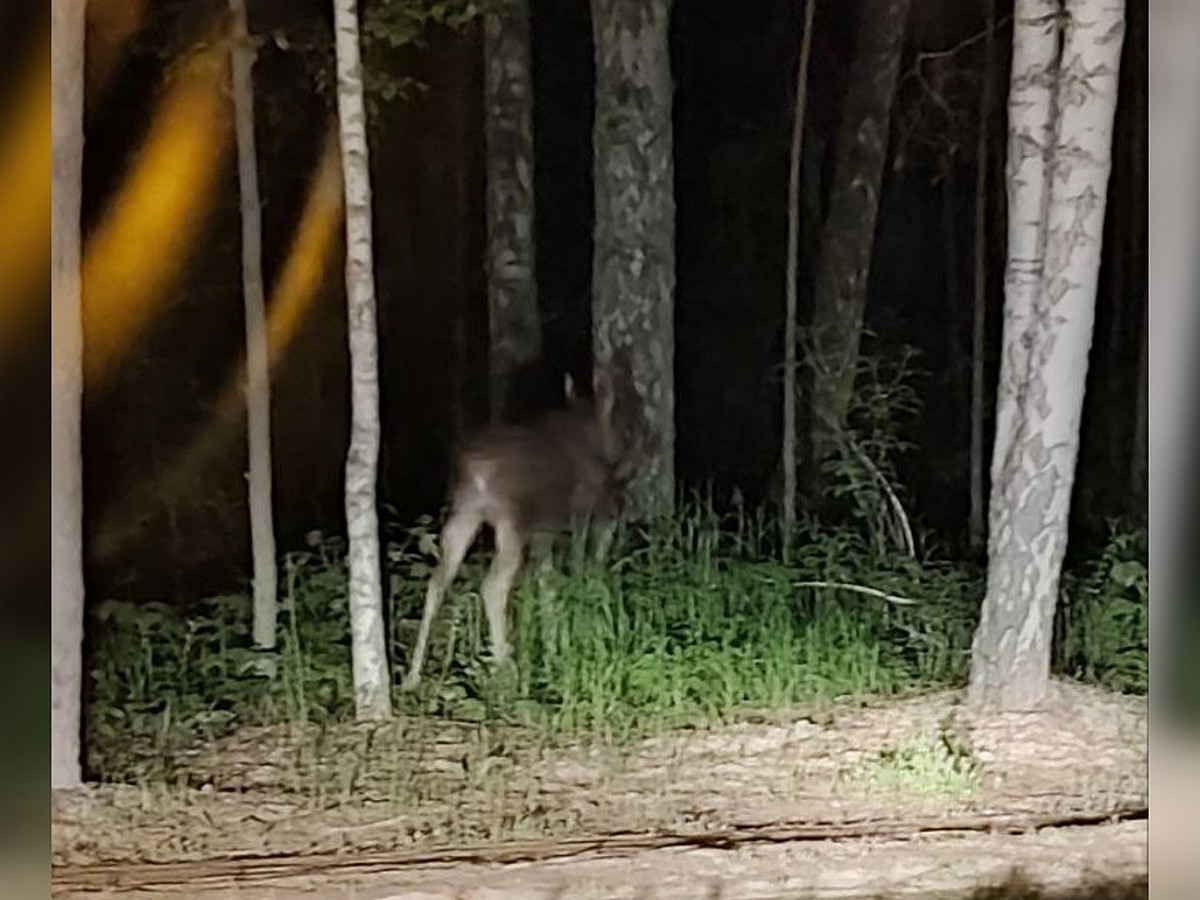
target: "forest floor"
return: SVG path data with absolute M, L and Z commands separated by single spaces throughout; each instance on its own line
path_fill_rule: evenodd
M 569 745 L 536 739 L 520 728 L 411 718 L 380 726 L 251 728 L 172 758 L 168 784 L 100 785 L 54 797 L 52 838 L 54 897 L 282 898 L 287 897 L 424 898 L 769 898 L 1147 896 L 1147 701 L 1057 680 L 1050 703 L 1038 713 L 976 718 L 963 707 L 959 691 L 867 703 L 833 703 L 819 710 L 748 714 L 735 724 L 675 731 L 640 740 Z

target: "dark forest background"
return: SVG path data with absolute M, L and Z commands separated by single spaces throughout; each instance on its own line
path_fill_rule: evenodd
M 779 457 L 787 162 L 802 5 L 792 0 L 676 0 L 672 28 L 677 218 L 677 471 L 682 488 L 711 489 L 717 505 L 728 504 L 735 488 L 753 505 L 769 501 Z M 481 44 L 477 26 L 462 32 L 432 29 L 426 46 L 400 51 L 369 49 L 365 65 L 413 77 L 426 88 L 405 100 L 377 104 L 370 134 L 384 441 L 379 488 L 386 519 L 402 523 L 441 507 L 454 441 L 486 416 L 486 289 L 484 277 L 484 159 Z M 205 428 L 214 403 L 243 353 L 237 170 L 229 158 L 209 224 L 164 312 L 111 380 L 86 394 L 84 428 L 89 597 L 191 598 L 244 588 L 249 571 L 244 432 L 230 431 L 185 490 L 155 491 L 156 480 Z M 921 410 L 903 429 L 913 447 L 900 470 L 909 505 L 928 540 L 960 556 L 968 506 L 968 390 L 975 149 L 984 20 L 981 0 L 915 3 L 892 124 L 892 141 L 870 275 L 867 355 L 893 358 L 910 345 Z M 1132 471 L 1135 395 L 1147 388 L 1137 365 L 1146 300 L 1146 3 L 1129 3 L 1108 215 L 1072 534 L 1075 547 L 1103 534 L 1111 517 L 1145 517 L 1145 474 Z M 587 373 L 590 353 L 592 49 L 587 3 L 533 0 L 538 276 L 548 370 Z M 342 469 L 349 428 L 343 272 L 335 265 L 287 358 L 272 374 L 276 523 L 281 551 L 303 545 L 307 533 L 343 530 Z M 267 285 L 284 259 L 333 106 L 314 75 L 333 58 L 327 0 L 250 0 L 251 31 L 263 36 L 255 76 Z M 88 106 L 83 228 L 95 223 L 140 142 L 171 53 L 198 39 L 225 3 L 158 0 L 107 89 Z M 810 299 L 822 205 L 831 175 L 830 150 L 859 16 L 871 10 L 868 0 L 817 4 L 803 166 L 800 306 Z M 1004 130 L 1011 3 L 999 2 L 997 41 L 1000 89 L 991 115 L 988 242 L 989 312 L 987 390 L 994 391 L 1004 265 Z M 4 429 L 44 415 L 44 361 L 7 360 Z M 96 537 L 107 513 L 134 489 L 145 492 L 129 539 L 99 555 Z M 8 490 L 18 503 L 39 464 L 36 446 L 6 441 Z M 38 25 L 28 14 L 11 34 Z

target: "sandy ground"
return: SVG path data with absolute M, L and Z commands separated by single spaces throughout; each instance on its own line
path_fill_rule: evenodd
M 1147 805 L 1146 701 L 1059 682 L 1051 703 L 1040 713 L 973 719 L 954 692 L 868 706 L 836 705 L 818 714 L 674 733 L 625 746 L 549 747 L 523 742 L 519 734 L 473 726 L 402 722 L 380 729 L 351 728 L 318 734 L 259 729 L 189 752 L 175 762 L 173 787 L 98 786 L 55 798 L 53 825 L 54 897 L 147 896 L 274 898 L 298 896 L 385 898 L 814 897 L 961 896 L 1021 873 L 1030 884 L 1050 890 L 1109 883 L 1136 887 L 1110 896 L 1143 896 L 1147 865 L 1146 820 L 1115 821 Z M 1019 833 L 944 830 L 987 822 L 1032 826 Z M 1066 824 L 1083 814 L 1101 820 L 1088 826 Z

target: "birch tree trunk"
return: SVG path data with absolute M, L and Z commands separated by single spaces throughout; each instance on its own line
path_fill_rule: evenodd
M 390 685 L 384 639 L 379 541 L 376 502 L 377 473 L 380 439 L 377 327 L 373 269 L 371 194 L 357 6 L 357 0 L 333 0 L 337 65 L 339 132 L 346 202 L 346 282 L 351 385 L 351 433 L 345 473 L 345 505 L 349 543 L 349 594 L 356 715 L 359 720 L 381 720 L 391 716 Z
M 82 365 L 83 345 L 81 293 L 81 220 L 84 96 L 85 0 L 59 0 L 51 5 L 52 65 L 52 186 L 51 451 L 51 787 L 56 789 L 77 787 L 81 782 L 81 748 L 82 650 L 84 607 L 81 430 L 83 379 Z
M 245 390 L 248 426 L 248 500 L 253 568 L 253 641 L 258 648 L 272 649 L 276 646 L 277 620 L 277 573 L 272 501 L 271 417 L 269 355 L 262 268 L 262 221 L 257 166 L 252 70 L 257 53 L 248 33 L 245 0 L 229 0 L 233 29 L 231 49 L 232 88 L 235 111 L 242 232 L 242 271 L 247 369 Z
M 619 358 L 638 401 L 645 455 L 631 489 L 633 504 L 640 513 L 652 516 L 668 512 L 674 503 L 674 339 L 675 215 L 672 107 L 673 89 L 669 55 L 670 0 L 591 0 L 595 63 L 594 179 L 595 211 L 593 271 L 593 343 L 596 360 L 602 365 Z
M 1046 209 L 1049 198 L 1048 163 L 1054 140 L 1055 117 L 1055 86 L 1058 76 L 1058 0 L 1015 0 L 1013 19 L 1014 31 L 1009 92 L 1006 176 L 1008 217 L 1007 254 L 1000 368 L 996 399 L 996 424 L 991 469 L 993 492 L 1017 426 L 1019 390 L 1028 368 L 1029 349 L 1025 337 L 1030 326 L 1044 266 Z
M 835 145 L 835 169 L 828 213 L 822 233 L 812 325 L 813 355 L 811 474 L 814 490 L 819 481 L 820 465 L 834 450 L 852 398 L 867 292 L 867 283 L 889 136 L 890 116 L 911 0 L 887 0 L 870 6 L 858 28 L 859 34 Z
M 1068 517 L 1079 445 L 1079 431 L 1094 318 L 1124 22 L 1124 0 L 1067 0 L 1062 11 L 1040 0 L 1017 0 L 1014 21 L 1014 61 L 1010 99 L 1010 234 L 1002 369 L 1003 419 L 999 409 L 991 497 L 987 591 L 973 644 L 969 698 L 977 706 L 1007 710 L 1037 708 L 1048 690 L 1052 627 L 1067 536 Z M 1026 170 L 1041 176 L 1040 190 L 1029 185 Z M 1026 169 L 1021 163 L 1034 158 L 1040 161 Z M 1045 19 L 1045 12 L 1066 13 Z
M 781 452 L 783 472 L 783 498 L 784 560 L 789 561 L 796 523 L 797 507 L 797 455 L 796 451 L 797 427 L 797 309 L 801 166 L 809 61 L 811 53 L 815 0 L 805 0 L 803 28 L 797 70 L 789 166 L 788 223 L 785 298 L 783 408 L 783 436 Z
M 531 64 L 529 0 L 497 0 L 484 16 L 484 72 L 486 163 L 487 278 L 488 282 L 490 353 L 490 405 L 492 421 L 500 420 L 514 373 L 541 354 L 541 330 L 536 287 L 534 159 L 533 144 L 533 90 Z

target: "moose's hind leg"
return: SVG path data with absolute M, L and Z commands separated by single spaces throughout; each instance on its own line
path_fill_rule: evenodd
M 495 557 L 482 586 L 481 591 L 490 628 L 493 658 L 498 665 L 508 660 L 511 649 L 507 639 L 507 600 L 522 562 L 524 539 L 513 521 L 503 520 L 495 524 Z
M 440 540 L 441 550 L 441 559 L 432 576 L 427 590 L 424 610 L 416 643 L 408 672 L 401 686 L 402 690 L 412 690 L 418 685 L 427 650 L 433 621 L 443 601 L 445 594 L 458 572 L 468 550 L 482 523 L 482 518 L 477 513 L 456 512 L 451 515 L 442 531 Z
M 530 560 L 531 566 L 539 575 L 544 575 L 553 565 L 553 558 L 555 534 L 549 531 L 540 531 L 534 533 L 530 538 Z

